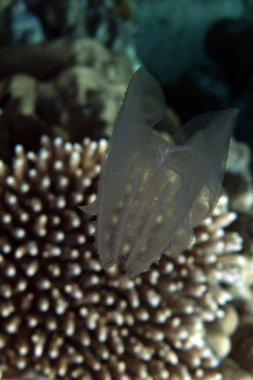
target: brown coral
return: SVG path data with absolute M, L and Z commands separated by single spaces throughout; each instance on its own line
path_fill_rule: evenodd
M 50 379 L 66 379 L 161 380 L 169 378 L 176 379 L 221 379 L 218 368 L 220 361 L 227 351 L 217 351 L 208 336 L 208 325 L 226 314 L 225 306 L 232 297 L 226 286 L 241 279 L 239 270 L 244 261 L 239 254 L 242 242 L 238 234 L 223 230 L 235 218 L 235 214 L 227 211 L 227 197 L 222 196 L 212 216 L 196 229 L 194 242 L 191 248 L 179 256 L 163 255 L 158 266 L 153 265 L 151 270 L 134 280 L 128 279 L 117 266 L 106 273 L 100 267 L 93 242 L 94 224 L 78 211 L 77 205 L 92 201 L 102 156 L 106 147 L 104 139 L 97 143 L 85 140 L 83 144 L 63 143 L 61 139 L 56 139 L 53 144 L 48 138 L 43 138 L 39 153 L 26 153 L 21 146 L 17 146 L 13 166 L 9 170 L 2 162 L 0 170 L 1 225 L 0 234 L 0 268 L 1 274 L 0 297 L 0 354 L 2 358 L 1 372 L 3 379 L 17 379 L 31 371 Z

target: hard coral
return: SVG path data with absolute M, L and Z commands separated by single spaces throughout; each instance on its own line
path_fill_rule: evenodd
M 25 152 L 21 146 L 17 146 L 12 168 L 8 168 L 1 162 L 0 179 L 1 216 L 0 223 L 0 268 L 1 274 L 0 297 L 0 352 L 2 363 L 0 368 L 3 379 L 16 379 L 32 373 L 51 379 L 66 379 L 161 380 L 169 378 L 176 379 L 222 379 L 218 367 L 227 350 L 217 350 L 208 335 L 209 326 L 227 313 L 226 304 L 233 298 L 226 288 L 229 284 L 241 281 L 240 270 L 243 261 L 239 254 L 242 242 L 237 233 L 225 231 L 236 215 L 227 211 L 228 199 L 222 196 L 212 216 L 196 229 L 194 242 L 191 248 L 178 256 L 164 255 L 158 266 L 153 265 L 150 270 L 134 280 L 128 279 L 116 265 L 106 273 L 101 269 L 93 242 L 94 225 L 76 206 L 94 200 L 100 163 L 106 147 L 105 139 L 97 143 L 85 140 L 83 144 L 64 143 L 58 139 L 53 142 L 43 137 L 41 149 L 38 153 Z

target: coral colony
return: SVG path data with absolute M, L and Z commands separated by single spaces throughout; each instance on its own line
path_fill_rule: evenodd
M 64 143 L 58 138 L 54 141 L 43 137 L 39 153 L 25 152 L 21 146 L 17 146 L 12 167 L 8 168 L 2 162 L 0 174 L 1 219 L 0 238 L 1 243 L 0 260 L 1 275 L 0 324 L 0 351 L 2 363 L 0 368 L 3 378 L 22 378 L 43 376 L 47 379 L 98 379 L 129 380 L 178 378 L 183 379 L 222 379 L 217 365 L 228 354 L 231 337 L 218 326 L 214 327 L 215 336 L 208 326 L 223 316 L 226 325 L 228 312 L 227 305 L 233 295 L 223 287 L 243 282 L 240 269 L 243 263 L 240 253 L 243 241 L 236 232 L 229 232 L 225 229 L 236 217 L 235 213 L 228 211 L 228 197 L 222 196 L 210 217 L 195 229 L 194 242 L 190 249 L 178 255 L 163 255 L 160 262 L 134 280 L 129 279 L 117 265 L 105 272 L 100 267 L 94 242 L 94 222 L 78 209 L 78 205 L 92 202 L 95 197 L 101 161 L 107 146 L 106 141 L 93 142 L 87 139 L 81 144 Z

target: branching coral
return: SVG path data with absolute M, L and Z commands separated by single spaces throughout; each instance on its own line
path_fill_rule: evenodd
M 240 269 L 244 262 L 239 253 L 243 241 L 237 233 L 224 230 L 236 216 L 227 210 L 228 197 L 222 196 L 212 216 L 196 229 L 194 242 L 191 248 L 179 256 L 164 255 L 158 266 L 153 265 L 150 270 L 134 280 L 128 279 L 117 266 L 104 273 L 98 261 L 94 244 L 94 224 L 79 211 L 77 205 L 93 201 L 100 164 L 106 145 L 105 139 L 97 143 L 85 140 L 83 144 L 64 143 L 58 138 L 53 143 L 47 138 L 43 138 L 39 153 L 26 153 L 21 146 L 17 146 L 13 166 L 9 169 L 1 162 L 0 179 L 1 217 L 0 222 L 0 268 L 1 274 L 0 297 L 0 354 L 2 359 L 1 370 L 2 379 L 19 378 L 32 371 L 48 379 L 89 379 L 138 380 L 189 379 L 221 379 L 218 367 L 222 358 L 227 355 L 228 349 L 221 351 L 210 337 L 208 330 L 216 320 L 226 315 L 226 305 L 232 296 L 226 288 L 229 284 L 242 281 Z M 229 335 L 219 332 L 217 340 L 229 342 Z

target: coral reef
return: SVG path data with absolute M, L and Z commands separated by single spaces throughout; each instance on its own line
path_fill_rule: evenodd
M 110 130 L 116 117 L 121 100 L 132 71 L 132 64 L 124 55 L 112 54 L 96 40 L 88 39 L 83 39 L 73 42 L 61 40 L 46 44 L 17 49 L 10 47 L 0 49 L 0 76 L 4 78 L 0 83 L 0 105 L 2 109 L 0 120 L 1 129 L 0 140 L 1 151 L 0 158 L 9 163 L 15 143 L 21 143 L 28 149 L 38 147 L 40 135 L 44 133 L 52 136 L 60 134 L 68 140 L 73 141 L 81 141 L 84 136 L 90 136 L 97 139 L 110 134 Z M 13 64 L 8 64 L 10 59 Z M 20 53 L 22 59 L 18 58 Z
M 1 283 L 0 290 L 0 349 L 2 360 L 0 369 L 3 379 L 17 379 L 32 373 L 50 379 L 64 378 L 73 379 L 151 379 L 162 380 L 170 377 L 174 379 L 222 379 L 218 365 L 230 350 L 230 337 L 237 325 L 236 314 L 227 306 L 233 297 L 229 289 L 233 283 L 241 285 L 244 281 L 241 275 L 245 262 L 239 253 L 243 242 L 237 232 L 225 231 L 237 215 L 228 211 L 228 197 L 222 195 L 212 215 L 195 230 L 195 239 L 190 249 L 179 256 L 164 255 L 159 264 L 136 279 L 130 281 L 117 265 L 107 273 L 101 269 L 94 244 L 94 223 L 78 210 L 77 205 L 94 201 L 101 159 L 107 146 L 106 141 L 92 142 L 87 139 L 81 144 L 64 143 L 59 137 L 53 142 L 43 136 L 39 153 L 25 152 L 21 145 L 17 146 L 13 164 L 10 168 L 1 162 L 0 181 L 1 213 L 0 252 Z M 218 323 L 223 317 L 227 328 Z
M 236 222 L 235 228 L 237 225 L 245 240 L 244 259 L 247 261 L 242 273 L 244 279 L 244 283 L 240 288 L 234 287 L 232 291 L 235 297 L 235 306 L 237 310 L 238 318 L 238 326 L 233 335 L 231 341 L 231 352 L 230 356 L 238 366 L 239 368 L 251 375 L 250 379 L 253 379 L 252 352 L 252 342 L 253 320 L 253 307 L 252 305 L 253 295 L 253 224 L 253 213 L 245 215 L 243 219 L 241 214 Z M 246 222 L 247 224 L 247 228 L 245 228 Z M 241 378 L 239 375 L 237 378 Z M 230 379 L 229 375 L 227 378 Z
M 132 62 L 126 59 L 124 53 L 112 53 L 107 49 L 96 39 L 85 38 L 72 41 L 65 39 L 58 39 L 51 42 L 47 42 L 40 44 L 26 46 L 21 44 L 4 46 L 0 48 L 0 79 L 19 74 L 27 74 L 41 80 L 50 80 L 63 70 L 75 65 L 83 65 L 91 68 L 112 70 L 117 61 L 122 63 L 121 71 L 124 71 L 124 60 L 130 67 Z
M 133 24 L 134 10 L 131 0 L 101 0 L 97 1 L 91 0 L 57 0 L 53 1 L 41 0 L 3 0 L 0 6 L 0 18 L 3 22 L 0 28 L 0 45 L 15 42 L 21 42 L 26 44 L 47 41 L 51 41 L 59 38 L 66 37 L 71 39 L 92 37 L 96 39 L 105 46 L 111 50 L 116 51 L 125 51 L 130 56 L 135 58 L 135 51 L 133 43 L 133 39 L 134 29 Z
M 248 210 L 252 209 L 253 203 L 253 189 L 252 176 L 250 170 L 250 165 L 251 157 L 250 150 L 249 146 L 243 143 L 239 142 L 238 143 L 233 137 L 230 142 L 230 153 L 227 162 L 226 171 L 227 169 L 226 175 L 224 179 L 224 184 L 225 188 L 229 195 L 230 203 L 231 208 L 237 211 L 247 212 Z
M 118 265 L 106 273 L 101 269 L 94 241 L 95 223 L 81 212 L 77 207 L 95 199 L 99 169 L 108 142 L 100 137 L 108 137 L 136 60 L 134 35 L 140 56 L 156 76 L 174 83 L 167 83 L 167 98 L 171 107 L 166 116 L 175 129 L 194 114 L 209 110 L 235 106 L 241 109 L 240 126 L 236 133 L 248 142 L 252 141 L 252 54 L 249 50 L 252 27 L 248 16 L 252 10 L 252 0 L 200 1 L 183 0 L 178 4 L 161 0 L 155 2 L 139 0 L 0 0 L 0 160 L 0 196 L 0 378 L 4 380 L 82 380 L 165 380 L 213 380 L 252 380 L 253 278 L 253 195 L 249 148 L 232 141 L 224 180 L 225 191 L 211 216 L 195 230 L 195 237 L 190 248 L 180 256 L 164 255 L 160 263 L 134 280 L 129 280 Z M 166 122 L 158 126 L 167 137 Z M 32 42 L 45 40 L 40 45 L 26 45 Z M 192 55 L 184 54 L 190 44 Z M 211 64 L 206 53 L 214 58 Z M 12 44 L 15 40 L 26 44 Z M 220 31 L 223 39 L 217 40 Z M 226 21 L 215 23 L 225 17 Z
M 231 227 L 237 231 L 243 238 L 244 242 L 243 257 L 246 263 L 241 274 L 244 279 L 244 283 L 239 287 L 235 285 L 230 289 L 234 296 L 234 306 L 236 309 L 238 317 L 238 324 L 237 328 L 232 335 L 230 357 L 234 361 L 228 360 L 223 365 L 225 379 L 253 379 L 252 354 L 253 303 L 253 207 L 252 203 L 253 195 L 252 176 L 249 170 L 250 160 L 251 159 L 249 148 L 246 144 L 239 143 L 232 141 L 230 158 L 228 161 L 228 171 L 225 177 L 225 187 L 230 196 L 231 203 L 231 207 L 237 211 L 237 217 Z

